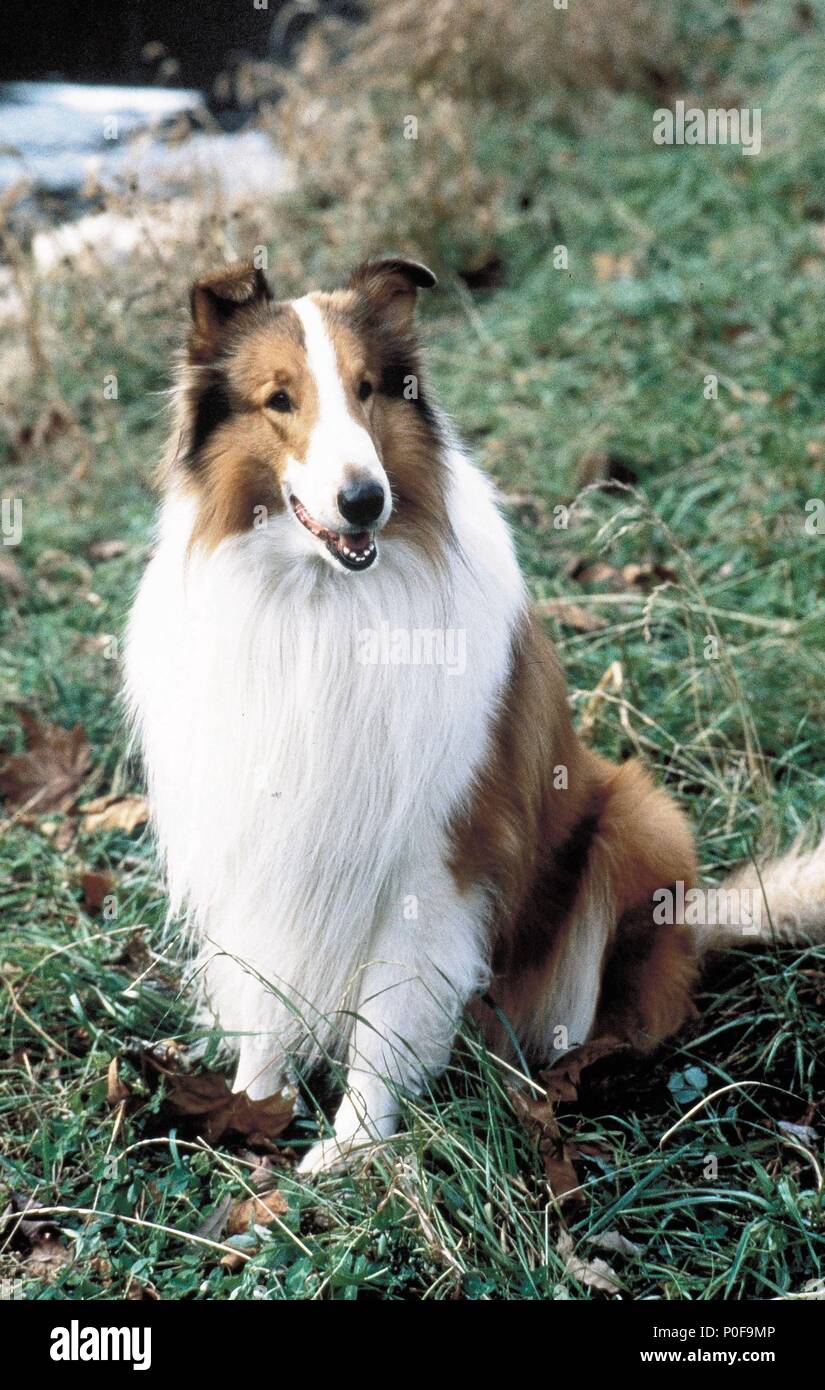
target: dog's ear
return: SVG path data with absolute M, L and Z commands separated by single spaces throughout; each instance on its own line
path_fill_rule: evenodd
M 418 288 L 432 288 L 438 283 L 435 274 L 423 263 L 403 258 L 388 258 L 380 260 L 365 262 L 354 271 L 347 286 L 367 297 L 384 316 L 405 327 L 412 321 Z
M 250 262 L 240 262 L 228 265 L 193 285 L 190 296 L 192 326 L 189 342 L 190 357 L 194 362 L 205 362 L 211 360 L 220 348 L 227 328 L 239 310 L 272 300 L 272 292 L 262 271 Z

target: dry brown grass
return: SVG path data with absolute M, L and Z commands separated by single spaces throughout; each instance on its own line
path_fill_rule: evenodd
M 272 116 L 273 137 L 297 168 L 303 215 L 311 217 L 323 265 L 325 247 L 332 263 L 347 254 L 368 255 L 391 247 L 429 257 L 435 264 L 453 269 L 480 269 L 495 253 L 496 235 L 511 219 L 521 153 L 515 144 L 526 115 L 545 120 L 557 112 L 582 108 L 581 95 L 588 92 L 588 104 L 611 92 L 654 93 L 667 86 L 674 78 L 674 21 L 672 11 L 650 0 L 592 0 L 557 11 L 548 0 L 431 0 L 374 0 L 366 23 L 350 30 L 334 22 L 312 29 L 293 72 L 284 76 L 284 97 Z M 511 125 L 513 146 L 503 137 L 502 121 Z M 411 118 L 418 123 L 417 138 L 410 138 Z
M 563 88 L 657 91 L 674 69 L 675 29 L 674 10 L 652 0 L 575 0 L 567 10 L 555 9 L 551 0 L 452 0 L 372 0 L 366 24 L 348 32 L 347 55 L 337 68 L 342 93 L 352 80 L 360 86 L 404 87 L 425 97 L 436 91 L 453 99 L 507 106 L 527 105 L 537 96 Z M 341 42 L 341 25 L 330 25 L 320 33 L 337 45 Z

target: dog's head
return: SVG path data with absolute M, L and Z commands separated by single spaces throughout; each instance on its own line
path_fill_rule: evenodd
M 341 571 L 367 571 L 377 562 L 380 544 L 398 534 L 430 546 L 444 513 L 440 426 L 421 383 L 414 319 L 417 290 L 435 286 L 435 275 L 419 262 L 394 257 L 360 266 L 344 289 L 276 302 L 262 272 L 247 263 L 231 265 L 194 285 L 191 294 L 192 324 L 179 398 L 182 412 L 175 452 L 174 472 L 199 499 L 195 539 L 211 548 L 227 537 L 286 516 L 297 530 L 288 532 L 290 546 Z

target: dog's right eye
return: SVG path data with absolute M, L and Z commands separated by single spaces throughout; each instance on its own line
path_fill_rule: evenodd
M 288 393 L 284 389 L 279 389 L 272 394 L 267 400 L 265 404 L 266 408 L 282 413 L 289 413 L 293 408 L 293 403 Z

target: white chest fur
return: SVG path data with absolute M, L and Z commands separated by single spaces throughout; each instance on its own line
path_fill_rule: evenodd
M 449 509 L 458 544 L 442 574 L 401 542 L 383 545 L 379 567 L 362 575 L 341 575 L 292 544 L 295 520 L 278 516 L 267 527 L 224 543 L 209 558 L 185 557 L 194 514 L 188 501 L 171 498 L 164 507 L 159 548 L 144 577 L 131 617 L 127 647 L 127 692 L 147 770 L 154 822 L 167 873 L 172 912 L 185 912 L 201 951 L 209 1000 L 229 1034 L 277 1033 L 280 1048 L 307 1056 L 338 1046 L 339 1014 L 370 954 L 376 931 L 388 914 L 407 915 L 410 933 L 427 931 L 415 908 L 443 867 L 449 818 L 468 795 L 487 746 L 491 722 L 507 671 L 512 631 L 525 600 L 511 544 L 487 483 L 463 456 L 451 454 Z

